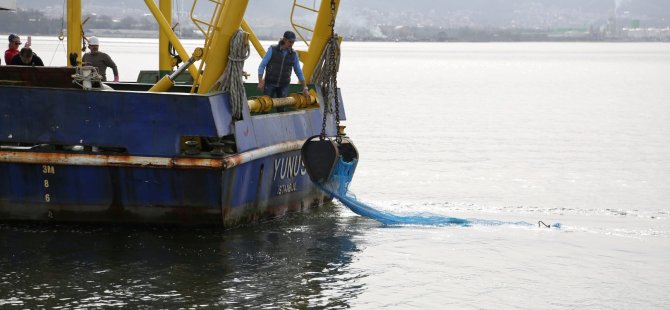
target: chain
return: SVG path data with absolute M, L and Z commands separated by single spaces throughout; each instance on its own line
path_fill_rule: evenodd
M 332 92 L 334 97 L 335 105 L 336 132 L 337 132 L 336 140 L 338 144 L 342 142 L 342 138 L 339 132 L 340 119 L 339 118 L 339 97 L 337 93 L 338 88 L 337 83 L 337 72 L 335 56 L 334 55 L 336 51 L 337 45 L 337 39 L 338 38 L 334 37 L 330 40 L 333 40 L 332 49 L 333 56 L 331 58 L 331 66 L 332 66 L 331 70 L 332 74 L 331 78 L 332 88 Z
M 339 118 L 339 97 L 337 93 L 337 71 L 338 71 L 336 58 L 339 54 L 338 47 L 338 39 L 336 34 L 334 30 L 335 24 L 336 4 L 336 0 L 331 0 L 331 38 L 332 42 L 331 46 L 330 69 L 331 75 L 330 75 L 332 86 L 332 91 L 334 96 L 335 102 L 336 134 L 336 140 L 338 144 L 342 142 L 342 138 L 339 132 L 340 119 Z
M 337 93 L 337 58 L 339 54 L 338 47 L 338 39 L 334 30 L 335 22 L 336 2 L 335 0 L 331 0 L 331 19 L 330 23 L 331 37 L 327 46 L 329 50 L 326 71 L 326 77 L 324 85 L 328 99 L 333 98 L 335 105 L 335 110 L 336 130 L 339 130 L 340 121 L 339 116 L 339 97 Z M 326 107 L 324 107 L 324 112 L 320 139 L 324 141 L 326 134 L 326 123 L 327 119 Z M 336 141 L 341 144 L 342 138 L 338 133 L 336 136 Z
M 325 140 L 326 136 L 326 130 L 327 112 L 327 105 L 324 105 L 323 117 L 321 134 L 320 135 L 320 139 L 321 141 Z

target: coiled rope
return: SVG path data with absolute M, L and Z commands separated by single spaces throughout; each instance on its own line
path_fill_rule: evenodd
M 250 56 L 250 48 L 247 33 L 239 29 L 231 40 L 228 63 L 224 72 L 214 85 L 216 90 L 227 92 L 230 94 L 232 109 L 234 118 L 238 120 L 242 118 L 243 105 L 246 104 L 246 95 L 243 82 L 244 73 L 243 70 L 245 60 Z

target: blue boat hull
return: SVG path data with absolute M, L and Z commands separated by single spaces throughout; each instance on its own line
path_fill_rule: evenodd
M 125 222 L 198 225 L 207 224 L 231 226 L 279 216 L 291 211 L 302 211 L 321 204 L 330 198 L 313 185 L 299 161 L 300 151 L 293 151 L 256 160 L 231 169 L 205 169 L 149 168 L 8 163 L 0 163 L 0 219 L 69 222 Z
M 234 120 L 231 116 L 230 98 L 227 93 L 200 95 L 181 93 L 149 93 L 145 91 L 85 91 L 60 87 L 0 86 L 0 220 L 24 220 L 70 222 L 125 222 L 171 224 L 209 224 L 231 226 L 283 215 L 287 212 L 306 210 L 331 199 L 312 183 L 302 163 L 299 143 L 321 131 L 323 106 L 284 113 L 251 114 L 245 105 L 242 120 Z M 207 144 L 211 140 L 229 140 L 233 149 L 222 154 Z M 336 129 L 328 126 L 326 134 L 335 135 Z M 344 109 L 340 105 L 340 119 L 345 120 Z M 35 67 L 24 70 L 55 70 Z M 329 124 L 335 117 L 329 113 Z

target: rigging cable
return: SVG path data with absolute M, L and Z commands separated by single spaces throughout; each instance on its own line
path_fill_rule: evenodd
M 178 67 L 181 62 L 182 64 L 182 60 L 173 44 L 168 39 L 168 45 L 167 50 L 168 48 L 168 54 L 175 60 L 174 67 Z M 179 27 L 179 22 L 178 22 L 172 27 L 172 31 L 177 35 L 175 31 L 178 25 Z
M 64 26 L 66 6 L 66 0 L 63 0 L 62 12 L 61 23 L 61 30 L 58 35 L 59 42 L 56 47 L 52 55 L 51 59 L 49 63 L 50 67 L 52 63 L 58 50 L 58 49 L 61 45 L 62 44 L 65 54 L 67 54 L 67 51 L 65 47 L 64 40 L 64 32 L 63 30 L 65 26 Z
M 174 0 L 173 3 L 173 7 L 175 7 L 177 12 L 176 17 L 176 22 L 173 27 L 172 25 L 172 30 L 176 36 L 180 37 L 181 35 L 181 31 L 176 29 L 180 24 L 180 13 L 179 2 L 178 0 Z M 175 60 L 175 65 L 177 68 L 181 62 L 182 64 L 182 60 L 172 43 L 168 39 L 168 52 L 171 57 Z

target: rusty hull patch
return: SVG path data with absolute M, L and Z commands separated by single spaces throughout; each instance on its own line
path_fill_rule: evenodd
M 6 151 L 0 151 L 0 162 L 14 163 L 37 164 L 71 165 L 88 166 L 104 166 L 127 167 L 160 168 L 209 169 L 219 169 L 223 168 L 223 159 L 193 158 L 175 158 L 159 157 L 116 155 L 81 154 L 61 153 L 29 152 Z

